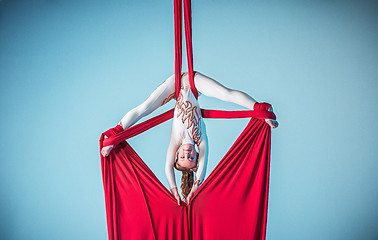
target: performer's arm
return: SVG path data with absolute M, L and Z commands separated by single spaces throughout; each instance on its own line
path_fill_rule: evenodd
M 165 172 L 169 187 L 172 193 L 178 201 L 178 205 L 180 205 L 180 196 L 179 196 L 177 188 L 175 179 L 174 166 L 176 155 L 176 153 L 180 145 L 181 144 L 178 144 L 174 137 L 175 136 L 173 131 L 172 130 L 171 137 L 167 152 L 165 168 Z
M 201 184 L 202 184 L 206 174 L 206 172 L 208 161 L 208 140 L 206 134 L 201 142 L 200 141 L 199 148 L 198 168 L 195 175 L 195 180 L 192 187 L 191 192 L 195 193 Z
M 175 91 L 174 79 L 174 75 L 172 75 L 161 84 L 142 104 L 136 107 L 130 111 L 121 119 L 120 124 L 125 130 L 134 124 L 143 117 L 148 115 L 161 106 L 168 102 L 174 97 Z

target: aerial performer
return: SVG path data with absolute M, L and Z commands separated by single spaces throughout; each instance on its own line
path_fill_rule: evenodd
M 226 87 L 212 78 L 193 70 L 193 61 L 191 37 L 191 0 L 184 0 L 185 31 L 188 65 L 188 72 L 181 73 L 182 49 L 182 0 L 174 0 L 175 20 L 175 72 L 156 88 L 153 92 L 143 103 L 126 113 L 117 125 L 102 133 L 99 139 L 102 176 L 105 196 L 106 214 L 109 240 L 150 240 L 210 240 L 215 239 L 220 240 L 243 239 L 265 240 L 266 234 L 269 187 L 271 129 L 279 126 L 270 103 L 258 102 L 246 93 Z M 165 172 L 170 190 L 165 187 L 130 145 L 127 140 L 163 123 L 172 119 L 171 134 L 165 161 Z M 230 119 L 237 118 L 250 118 L 248 124 L 212 172 L 205 178 L 208 159 L 208 142 L 204 118 Z M 248 110 L 236 111 L 209 110 L 200 108 L 198 98 L 201 94 L 237 104 Z M 174 108 L 137 124 L 137 122 L 173 99 L 177 100 Z M 182 200 L 179 194 L 175 180 L 175 169 L 182 172 L 181 186 Z
M 197 101 L 190 88 L 188 74 L 184 73 L 181 78 L 182 83 L 179 95 L 174 108 L 174 115 L 171 130 L 171 135 L 166 157 L 165 170 L 166 177 L 171 191 L 180 206 L 180 198 L 175 180 L 174 168 L 182 173 L 181 191 L 185 202 L 190 203 L 191 198 L 204 180 L 208 161 L 208 139 L 206 133 L 206 127 L 202 117 L 199 102 Z M 124 130 L 132 126 L 139 120 L 175 98 L 175 77 L 173 74 L 161 84 L 144 102 L 127 113 L 118 124 Z M 224 101 L 235 103 L 253 111 L 255 104 L 260 104 L 247 94 L 243 92 L 225 87 L 217 81 L 198 72 L 195 72 L 194 79 L 195 85 L 200 95 L 203 94 L 209 97 L 214 97 Z M 101 153 L 105 158 L 109 155 L 114 146 L 110 145 L 102 148 Z M 275 129 L 278 125 L 278 121 L 271 119 L 265 119 L 268 125 Z M 272 112 L 272 107 L 268 110 Z M 196 173 L 194 180 L 194 171 Z

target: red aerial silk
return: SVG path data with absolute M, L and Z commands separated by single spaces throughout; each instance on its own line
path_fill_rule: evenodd
M 274 113 L 268 111 L 270 104 L 260 103 L 254 105 L 254 111 L 236 111 L 202 110 L 202 118 L 251 118 L 248 124 L 230 149 L 208 177 L 196 192 L 188 206 L 183 201 L 179 207 L 175 198 L 157 178 L 129 144 L 125 140 L 135 136 L 173 117 L 173 109 L 123 131 L 121 126 L 110 129 L 102 134 L 100 140 L 100 149 L 109 145 L 115 145 L 109 156 L 104 158 L 100 153 L 104 190 L 109 240 L 147 240 L 151 239 L 166 240 L 210 240 L 251 239 L 260 240 L 265 239 L 266 231 L 269 178 L 270 144 L 270 128 L 263 119 L 276 119 Z M 182 0 L 174 0 L 175 8 L 175 86 L 177 99 L 181 83 L 182 38 L 181 21 Z M 191 13 L 190 0 L 184 0 L 184 9 L 186 42 L 188 62 L 189 83 L 194 96 L 198 99 L 198 93 L 194 84 L 194 79 L 191 37 Z M 105 140 L 104 135 L 110 137 Z
M 105 197 L 108 231 L 109 240 L 147 240 L 151 239 L 174 240 L 181 239 L 185 240 L 234 239 L 265 239 L 266 231 L 269 178 L 271 128 L 265 123 L 264 118 L 275 119 L 274 113 L 268 111 L 270 104 L 255 104 L 255 111 L 232 111 L 202 110 L 203 118 L 230 118 L 251 117 L 250 121 L 233 145 L 223 158 L 195 193 L 189 205 L 183 202 L 178 206 L 177 201 L 169 191 L 158 179 L 130 145 L 124 140 L 137 135 L 173 117 L 173 109 L 123 131 L 121 126 L 110 129 L 102 134 L 100 140 L 100 148 L 110 145 L 115 145 L 109 156 L 103 157 L 100 153 Z M 110 138 L 104 139 L 105 134 Z

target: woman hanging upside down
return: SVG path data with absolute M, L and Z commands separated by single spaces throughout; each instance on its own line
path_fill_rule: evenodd
M 188 205 L 190 200 L 204 180 L 207 165 L 208 151 L 207 153 L 208 145 L 206 131 L 199 104 L 192 92 L 189 84 L 188 73 L 183 73 L 181 80 L 181 88 L 175 106 L 171 132 L 171 136 L 166 158 L 165 172 L 171 192 L 177 200 L 178 205 L 180 205 L 180 197 L 176 186 L 174 168 L 182 172 L 182 180 L 181 189 L 184 200 Z M 173 75 L 165 81 L 149 96 L 145 102 L 128 112 L 122 119 L 119 124 L 125 130 L 137 122 L 141 118 L 146 116 L 175 97 L 175 76 Z M 214 97 L 227 102 L 232 102 L 254 111 L 254 105 L 258 102 L 245 93 L 240 91 L 227 88 L 222 85 L 218 82 L 196 71 L 193 79 L 198 92 L 210 97 Z M 104 157 L 108 156 L 114 145 L 112 145 L 102 148 L 101 153 Z M 278 127 L 278 122 L 271 119 L 266 119 L 267 124 L 273 128 Z M 195 181 L 193 178 L 194 172 L 196 172 Z

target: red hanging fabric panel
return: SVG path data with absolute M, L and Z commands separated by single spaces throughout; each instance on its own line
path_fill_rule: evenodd
M 128 143 L 123 141 L 114 148 L 108 157 L 101 157 L 102 174 L 105 193 L 105 200 L 109 240 L 130 240 L 169 239 L 173 240 L 180 239 L 188 239 L 188 234 L 187 210 L 183 201 L 181 207 L 177 207 L 177 202 L 166 188 L 161 183 Z M 116 134 L 115 130 L 111 129 L 106 135 Z M 103 134 L 100 140 L 100 147 L 102 147 Z
M 275 115 L 266 108 L 255 111 L 232 111 L 202 110 L 203 117 L 220 118 L 228 118 L 253 117 L 231 148 L 196 192 L 189 205 L 181 201 L 181 206 L 177 206 L 177 202 L 170 192 L 157 178 L 145 163 L 125 140 L 170 119 L 173 115 L 171 110 L 151 119 L 134 126 L 124 131 L 118 126 L 103 133 L 100 138 L 100 150 L 104 146 L 114 144 L 115 146 L 108 157 L 101 156 L 102 175 L 103 179 L 109 239 L 114 240 L 139 239 L 185 240 L 236 239 L 251 239 L 260 240 L 265 239 L 269 182 L 270 140 L 270 127 L 262 119 L 266 118 L 275 119 Z M 110 137 L 105 140 L 104 135 Z
M 188 213 L 189 218 L 191 239 L 201 240 L 220 239 L 228 240 L 235 239 L 248 239 L 261 240 L 265 239 L 266 229 L 269 180 L 270 142 L 270 129 L 269 125 L 260 120 L 255 119 L 251 119 L 247 126 L 227 153 L 198 190 L 188 206 Z

